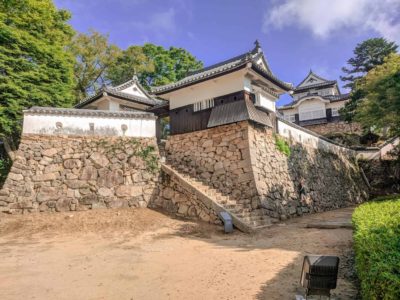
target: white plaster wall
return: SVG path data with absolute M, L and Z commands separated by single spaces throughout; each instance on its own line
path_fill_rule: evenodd
M 236 92 L 243 90 L 249 85 L 247 77 L 245 78 L 243 70 L 237 71 L 218 78 L 208 80 L 194 85 L 171 92 L 160 96 L 170 101 L 170 109 L 174 109 L 183 106 L 195 103 L 204 100 L 217 97 Z
M 283 136 L 295 142 L 301 143 L 306 146 L 316 149 L 321 149 L 330 152 L 336 153 L 344 151 L 350 153 L 355 153 L 354 151 L 334 144 L 322 139 L 317 136 L 306 132 L 286 123 L 278 119 L 278 133 Z
M 306 100 L 299 105 L 298 108 L 299 113 L 311 111 L 320 110 L 325 110 L 325 103 L 321 101 L 318 99 L 308 99 L 310 100 Z
M 327 110 L 329 108 L 341 108 L 345 106 L 345 103 L 348 101 L 341 101 L 337 102 L 327 103 L 326 106 Z
M 257 99 L 259 102 L 258 104 L 263 107 L 271 111 L 275 112 L 276 110 L 275 100 L 271 97 L 267 97 L 269 96 L 263 93 L 257 93 L 256 95 Z
M 121 92 L 137 96 L 145 98 L 148 98 L 144 93 L 138 86 L 135 82 L 133 85 L 128 87 L 125 89 L 121 90 Z
M 25 113 L 23 124 L 23 134 L 60 134 L 83 135 L 127 136 L 132 137 L 155 137 L 156 131 L 155 119 L 129 118 L 115 118 L 84 116 L 74 116 L 35 114 L 31 114 Z M 57 129 L 56 125 L 57 121 L 62 123 L 62 129 Z M 127 125 L 128 128 L 125 134 L 122 130 L 122 125 Z M 90 123 L 94 123 L 94 132 L 90 131 Z
M 303 102 L 299 104 L 298 108 L 299 116 L 299 121 L 311 119 L 315 119 L 318 118 L 314 116 L 310 117 L 306 117 L 305 114 L 309 112 L 314 112 L 318 111 L 319 116 L 317 117 L 320 118 L 326 117 L 326 112 L 325 103 L 320 100 L 316 99 L 309 99 L 311 100 L 306 100 Z

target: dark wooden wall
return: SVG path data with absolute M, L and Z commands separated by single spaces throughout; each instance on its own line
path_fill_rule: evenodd
M 196 131 L 206 129 L 208 123 L 212 108 L 207 109 L 195 112 L 193 110 L 193 104 L 191 104 L 171 110 L 170 111 L 170 128 L 171 134 L 178 134 Z M 237 92 L 214 98 L 214 106 L 217 106 L 236 101 L 242 101 L 245 99 L 252 99 L 254 102 L 254 94 L 244 91 L 239 91 Z

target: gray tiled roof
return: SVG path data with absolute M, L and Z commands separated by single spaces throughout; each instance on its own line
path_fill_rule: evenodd
M 265 70 L 256 64 L 256 60 L 260 58 L 263 54 L 257 41 L 256 43 L 256 47 L 250 51 L 232 58 L 199 70 L 188 73 L 188 76 L 174 83 L 173 83 L 158 87 L 153 87 L 152 92 L 156 94 L 163 94 L 173 90 L 215 77 L 233 70 L 246 66 L 247 63 L 252 63 L 252 68 L 266 78 L 285 90 L 291 90 L 292 85 L 282 81 L 272 74 L 266 61 L 264 60 L 267 65 Z
M 335 80 L 331 80 L 333 81 L 328 81 L 311 85 L 300 87 L 296 87 L 294 90 L 295 93 L 310 89 L 315 88 L 323 87 L 327 86 L 331 86 L 337 84 L 337 81 Z
M 154 98 L 155 97 L 149 98 L 141 97 L 121 92 L 117 89 L 110 87 L 103 87 L 94 95 L 86 98 L 80 102 L 76 105 L 75 106 L 76 108 L 80 108 L 85 106 L 96 100 L 102 96 L 104 92 L 108 94 L 109 95 L 121 98 L 125 100 L 134 102 L 151 106 L 160 105 L 165 103 L 167 101 Z
M 41 114 L 60 115 L 77 116 L 75 115 L 84 116 L 88 116 L 107 117 L 112 118 L 110 117 L 123 118 L 141 118 L 152 119 L 156 118 L 153 113 L 147 112 L 118 111 L 93 110 L 86 109 L 66 108 L 42 107 L 36 107 L 36 106 L 24 111 L 24 113 L 29 114 Z
M 294 105 L 296 104 L 300 101 L 305 98 L 312 97 L 320 97 L 331 102 L 335 102 L 348 100 L 350 97 L 350 93 L 345 93 L 347 94 L 335 95 L 329 95 L 325 96 L 308 94 L 300 98 L 295 101 L 293 101 L 278 108 L 279 109 L 283 109 L 290 108 Z
M 207 127 L 209 128 L 217 126 L 229 124 L 242 121 L 248 120 L 267 126 L 272 127 L 272 123 L 268 115 L 264 112 L 258 110 L 254 107 L 253 103 L 249 100 L 243 100 L 241 101 L 237 101 L 217 106 L 212 109 L 210 117 L 208 123 Z
M 316 74 L 311 70 L 310 70 L 306 77 L 298 84 L 294 90 L 294 93 L 303 91 L 309 89 L 322 87 L 329 86 L 337 84 L 337 81 L 335 80 L 329 80 L 322 77 Z M 314 77 L 322 81 L 322 82 L 314 84 L 308 85 L 301 87 L 301 86 L 310 76 Z
M 104 86 L 93 95 L 88 97 L 84 99 L 75 106 L 77 108 L 81 108 L 87 105 L 101 97 L 105 93 L 125 100 L 147 105 L 152 106 L 162 105 L 168 102 L 164 100 L 157 99 L 155 95 L 152 95 L 147 92 L 145 88 L 143 88 L 139 81 L 138 77 L 135 74 L 132 79 L 120 85 L 114 87 L 108 86 Z M 142 97 L 122 92 L 125 89 L 135 84 L 147 97 Z

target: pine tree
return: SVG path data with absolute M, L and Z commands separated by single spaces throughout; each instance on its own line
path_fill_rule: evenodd
M 344 86 L 346 88 L 353 88 L 355 81 L 361 78 L 369 71 L 377 65 L 381 65 L 384 61 L 385 57 L 392 53 L 395 53 L 398 47 L 394 42 L 390 42 L 383 38 L 371 38 L 360 43 L 356 46 L 353 52 L 354 56 L 347 61 L 347 64 L 351 66 L 350 69 L 343 66 L 342 71 L 347 75 L 340 77 L 342 81 L 347 82 Z

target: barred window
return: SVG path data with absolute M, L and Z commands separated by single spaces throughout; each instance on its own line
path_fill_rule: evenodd
M 208 99 L 197 102 L 193 104 L 193 111 L 195 112 L 203 110 L 214 107 L 214 99 L 212 98 L 210 99 Z
M 331 112 L 332 110 L 332 116 L 334 117 L 339 116 L 339 108 L 332 108 Z
M 284 117 L 285 120 L 288 121 L 293 122 L 294 124 L 295 120 L 295 114 L 285 114 Z

